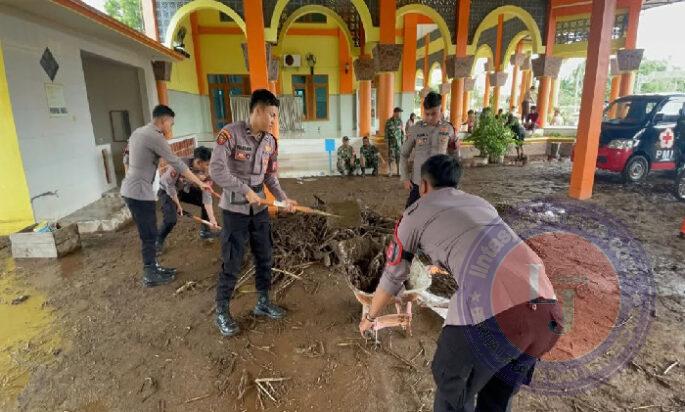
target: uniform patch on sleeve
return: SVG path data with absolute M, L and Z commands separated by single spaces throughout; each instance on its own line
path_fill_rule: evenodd
M 222 129 L 219 133 L 217 137 L 216 143 L 220 145 L 224 145 L 227 142 L 232 139 L 232 137 L 231 133 L 227 130 L 226 129 Z
M 393 239 L 388 246 L 386 253 L 386 261 L 387 265 L 392 266 L 396 266 L 401 262 L 403 254 L 403 246 L 398 236 L 398 228 L 401 220 L 396 224 L 393 236 Z
M 172 170 L 171 172 L 171 176 L 172 178 L 176 178 L 178 176 L 178 172 L 177 174 L 176 170 Z

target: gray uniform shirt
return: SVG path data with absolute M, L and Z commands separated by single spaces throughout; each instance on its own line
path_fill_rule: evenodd
M 168 168 L 160 178 L 160 189 L 166 192 L 172 198 L 178 195 L 179 190 L 188 194 L 193 184 L 180 175 L 174 168 Z M 200 179 L 206 182 L 209 179 L 203 179 L 192 167 L 194 160 L 192 157 L 186 157 L 181 159 Z M 203 190 L 202 193 L 202 203 L 205 205 L 212 205 L 212 198 L 210 193 Z
M 388 249 L 386 266 L 379 284 L 380 288 L 393 295 L 397 295 L 408 278 L 411 262 L 411 255 L 420 251 L 431 259 L 432 263 L 448 271 L 457 281 L 459 288 L 450 300 L 445 325 L 474 325 L 510 308 L 537 298 L 556 299 L 553 288 L 546 274 L 542 260 L 516 234 L 499 216 L 495 208 L 482 198 L 451 188 L 443 188 L 425 195 L 406 210 L 395 231 L 395 237 Z
M 256 186 L 265 185 L 280 202 L 288 199 L 280 185 L 277 175 L 277 141 L 270 133 L 255 136 L 244 121 L 228 124 L 219 132 L 214 150 L 213 150 L 209 168 L 211 179 L 223 189 L 219 207 L 228 211 L 245 214 L 262 212 L 267 206 L 251 206 L 247 201 L 245 196 L 252 188 L 260 197 L 265 198 L 264 192 L 256 190 Z
M 129 167 L 126 175 L 122 182 L 120 193 L 124 197 L 146 201 L 156 201 L 152 186 L 158 166 L 160 157 L 166 160 L 170 167 L 174 168 L 179 174 L 188 170 L 188 166 L 179 158 L 172 151 L 162 132 L 158 130 L 154 124 L 150 123 L 135 130 L 129 140 Z
M 430 126 L 424 121 L 419 121 L 407 131 L 407 137 L 401 148 L 399 164 L 400 174 L 402 180 L 410 180 L 417 185 L 421 182 L 420 171 L 424 162 L 433 155 L 449 153 L 456 156 L 457 138 L 451 124 L 445 121 L 440 121 L 437 126 Z M 413 165 L 413 170 L 409 172 L 409 160 L 412 150 L 415 150 Z

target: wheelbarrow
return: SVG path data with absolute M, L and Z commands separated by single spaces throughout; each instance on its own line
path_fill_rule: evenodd
M 431 283 L 429 268 L 422 263 L 418 259 L 414 259 L 410 268 L 410 276 L 407 284 L 409 289 L 403 288 L 394 300 L 396 310 L 396 314 L 391 314 L 379 316 L 375 318 L 373 326 L 367 337 L 372 338 L 378 343 L 378 331 L 385 328 L 392 327 L 400 327 L 411 336 L 412 335 L 411 326 L 413 312 L 412 311 L 413 303 L 421 299 L 422 296 L 429 287 Z M 348 283 L 353 292 L 356 299 L 362 306 L 362 319 L 364 319 L 369 311 L 374 294 L 365 292 L 357 288 L 348 280 Z

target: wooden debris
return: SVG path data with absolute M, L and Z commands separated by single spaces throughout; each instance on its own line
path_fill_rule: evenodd
M 677 360 L 676 360 L 667 367 L 662 374 L 662 375 L 666 375 L 668 373 L 674 368 L 679 365 L 679 361 Z
M 195 288 L 197 284 L 195 281 L 186 281 L 181 287 L 177 288 L 175 292 L 174 291 L 174 296 L 177 296 L 186 291 L 187 291 L 191 290 Z
M 185 401 L 185 405 L 186 404 L 201 400 L 208 398 L 213 394 L 209 393 L 208 394 L 192 398 Z
M 249 375 L 247 371 L 248 370 L 243 369 L 240 381 L 238 387 L 238 394 L 237 399 L 241 401 L 249 388 Z

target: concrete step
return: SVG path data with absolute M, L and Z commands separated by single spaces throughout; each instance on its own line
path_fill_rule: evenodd
M 78 228 L 80 234 L 115 231 L 130 222 L 132 219 L 130 211 L 118 194 L 118 188 L 116 193 L 107 192 L 102 198 L 82 208 L 60 220 L 63 225 L 74 223 Z

